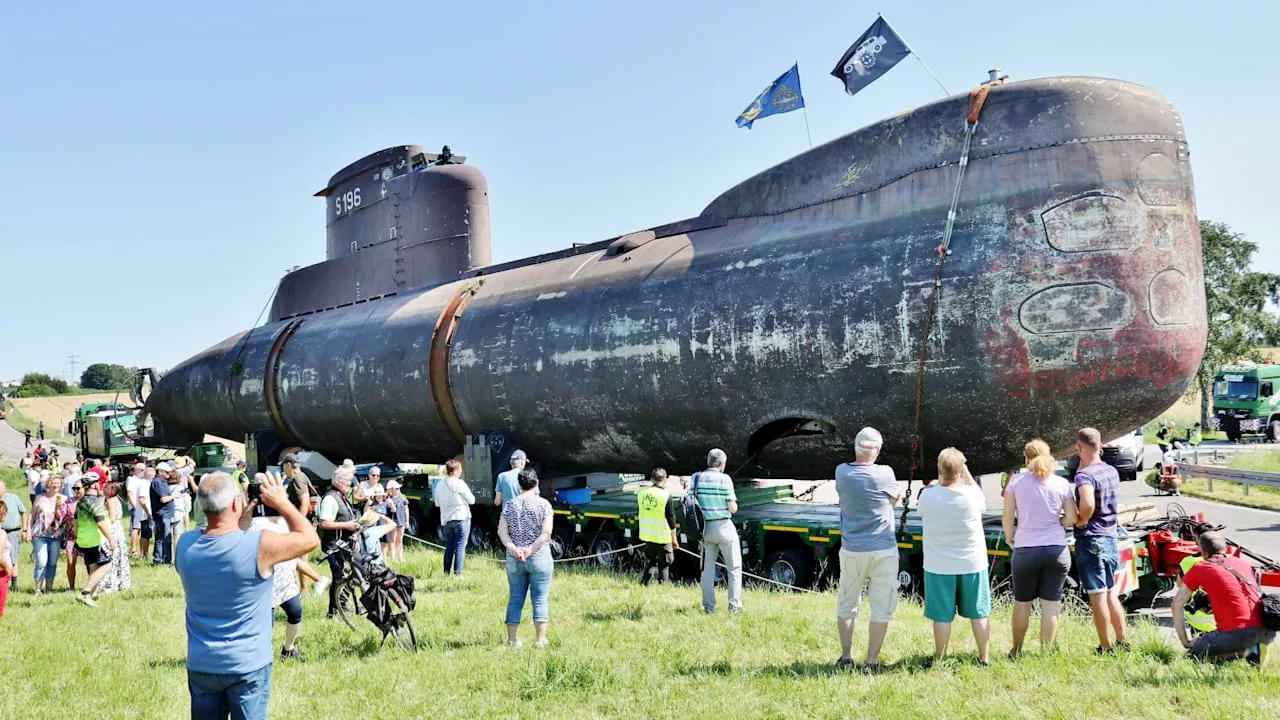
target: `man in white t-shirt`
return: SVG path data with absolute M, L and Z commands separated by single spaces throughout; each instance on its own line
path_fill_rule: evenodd
M 149 482 L 144 476 L 146 466 L 142 463 L 133 464 L 132 472 L 126 483 L 126 490 L 130 511 L 130 551 L 132 556 L 138 557 L 143 528 L 147 528 L 147 535 L 149 540 L 150 515 L 149 504 Z M 147 550 L 143 549 L 140 553 L 145 556 Z
M 988 618 L 991 613 L 991 599 L 986 557 L 986 544 L 982 521 L 986 498 L 968 470 L 964 455 L 956 448 L 945 448 L 938 457 L 939 481 L 921 492 L 917 503 L 923 529 L 923 557 L 925 604 L 924 615 L 933 621 L 936 661 L 944 656 L 950 637 L 952 621 L 957 613 L 970 620 L 977 646 L 979 665 L 989 666 L 988 650 L 990 635 Z

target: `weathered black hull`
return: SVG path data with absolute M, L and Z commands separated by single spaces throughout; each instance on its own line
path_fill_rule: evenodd
M 345 457 L 428 461 L 456 455 L 461 433 L 501 427 L 541 461 L 568 470 L 698 469 L 711 446 L 724 447 L 743 475 L 828 478 L 862 426 L 873 425 L 886 435 L 885 461 L 905 470 L 911 434 L 920 340 L 959 158 L 966 101 L 955 97 L 837 139 L 752 178 L 711 203 L 693 231 L 586 249 L 542 262 L 495 269 L 439 287 L 276 323 L 224 341 L 167 373 L 147 403 L 158 419 L 181 427 L 233 437 L 248 431 L 271 429 L 291 443 Z M 1205 321 L 1200 246 L 1185 139 L 1173 108 L 1152 91 L 1117 81 L 1054 78 L 993 89 L 976 133 L 931 336 L 920 426 L 926 459 L 948 444 L 961 447 L 979 472 L 1018 463 L 1024 441 L 1036 435 L 1067 451 L 1079 426 L 1095 425 L 1108 437 L 1130 430 L 1175 403 L 1193 377 L 1204 349 Z

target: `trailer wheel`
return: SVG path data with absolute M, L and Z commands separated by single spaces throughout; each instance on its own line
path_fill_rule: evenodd
M 486 526 L 482 524 L 473 524 L 471 528 L 470 535 L 468 539 L 468 548 L 471 550 L 483 551 L 488 550 L 496 545 L 495 536 L 491 530 Z
M 568 557 L 573 538 L 573 531 L 571 527 L 564 526 L 554 528 L 549 543 L 550 550 L 553 560 L 558 561 L 565 557 Z
M 591 544 L 590 553 L 594 555 L 599 566 L 611 568 L 618 567 L 621 563 L 620 553 L 611 552 L 624 547 L 622 535 L 619 531 L 610 529 L 598 532 Z
M 798 588 L 808 587 L 812 581 L 812 561 L 804 551 L 792 548 L 773 553 L 766 559 L 766 567 L 770 578 L 775 582 Z
M 1274 419 L 1269 423 L 1268 430 L 1268 439 L 1272 442 L 1280 442 L 1280 419 Z
M 422 511 L 416 503 L 410 503 L 409 510 L 405 530 L 407 535 L 414 537 L 421 538 L 425 537 L 421 534 L 426 532 L 426 519 Z

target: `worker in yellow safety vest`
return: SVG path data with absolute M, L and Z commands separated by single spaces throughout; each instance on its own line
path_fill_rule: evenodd
M 233 475 L 233 477 L 243 490 L 247 491 L 247 487 L 249 484 L 249 477 L 246 470 L 247 466 L 245 460 L 238 460 L 236 464 L 236 469 Z
M 664 486 L 668 475 L 664 468 L 654 468 L 649 474 L 650 485 L 637 493 L 639 537 L 643 544 L 642 552 L 644 559 L 641 581 L 642 586 L 648 584 L 652 569 L 657 569 L 659 584 L 669 581 L 670 566 L 674 563 L 674 548 L 678 547 L 678 542 L 674 512 L 671 506 L 669 493 Z

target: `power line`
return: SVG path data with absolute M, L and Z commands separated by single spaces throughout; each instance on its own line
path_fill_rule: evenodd
M 77 357 L 74 353 L 68 356 L 68 361 L 70 365 L 70 377 L 66 379 L 70 383 L 76 382 L 77 378 L 75 371 Z

